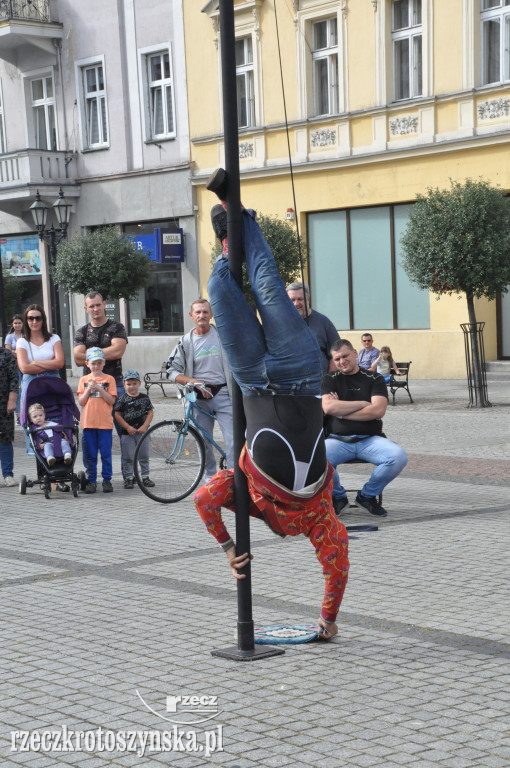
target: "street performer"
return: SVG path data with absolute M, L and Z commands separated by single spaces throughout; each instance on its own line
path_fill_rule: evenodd
M 215 265 L 208 284 L 210 302 L 223 350 L 233 374 L 242 391 L 247 425 L 246 442 L 238 463 L 247 478 L 250 500 L 249 515 L 261 519 L 280 536 L 304 534 L 311 540 L 325 577 L 325 591 L 319 623 L 320 638 L 330 640 L 338 631 L 336 619 L 348 577 L 348 539 L 346 530 L 332 510 L 332 467 L 327 463 L 323 431 L 323 419 L 320 396 L 321 358 L 317 341 L 288 297 L 271 252 L 252 213 L 242 209 L 243 241 L 248 273 L 261 323 L 247 302 L 228 267 L 227 221 L 224 203 L 212 209 L 212 224 L 217 236 L 223 244 L 223 251 Z M 239 572 L 249 561 L 249 553 L 239 553 L 222 520 L 221 506 L 235 511 L 233 469 L 220 471 L 194 495 L 194 501 L 201 518 L 226 553 L 235 579 L 245 578 Z M 228 180 L 224 169 L 217 169 L 206 186 L 224 201 Z

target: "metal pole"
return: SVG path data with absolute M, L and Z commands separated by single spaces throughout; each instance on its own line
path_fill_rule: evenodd
M 228 176 L 227 201 L 227 231 L 229 255 L 229 267 L 238 284 L 242 287 L 242 236 L 237 109 L 234 12 L 233 0 L 219 0 L 220 22 L 223 106 L 225 157 L 225 169 Z M 234 451 L 235 463 L 234 484 L 236 515 L 236 550 L 237 554 L 250 553 L 249 496 L 246 478 L 238 465 L 238 459 L 245 440 L 245 419 L 241 393 L 237 384 L 234 388 L 232 401 L 234 426 Z M 238 610 L 238 646 L 220 651 L 212 651 L 213 655 L 236 660 L 248 660 L 282 654 L 284 650 L 263 646 L 255 647 L 252 610 L 251 566 L 249 562 L 243 571 L 247 577 L 237 582 Z M 231 321 L 236 322 L 234 316 Z

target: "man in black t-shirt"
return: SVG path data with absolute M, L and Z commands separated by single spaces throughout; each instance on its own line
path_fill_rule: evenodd
M 403 449 L 382 435 L 382 418 L 386 411 L 388 400 L 386 384 L 382 376 L 360 368 L 357 362 L 357 352 L 348 340 L 341 339 L 333 344 L 331 351 L 333 363 L 338 370 L 325 375 L 321 385 L 322 403 L 325 416 L 327 458 L 333 466 L 358 458 L 376 465 L 372 475 L 356 496 L 355 503 L 375 515 L 386 516 L 386 512 L 377 499 L 386 485 L 398 475 L 407 464 L 407 456 Z M 335 470 L 333 490 L 333 505 L 338 516 L 348 502 L 347 495 Z
M 73 345 L 73 354 L 76 365 L 83 366 L 83 375 L 88 375 L 90 371 L 86 364 L 86 354 L 88 349 L 92 347 L 99 347 L 104 351 L 105 362 L 103 372 L 113 376 L 116 382 L 118 398 L 125 392 L 122 371 L 122 358 L 128 342 L 126 330 L 123 324 L 114 320 L 109 320 L 106 316 L 106 302 L 98 291 L 90 291 L 85 298 L 85 309 L 90 318 L 90 322 L 76 330 Z M 87 466 L 85 442 L 82 442 L 85 468 Z M 114 421 L 115 428 L 119 437 L 121 433 L 119 425 Z

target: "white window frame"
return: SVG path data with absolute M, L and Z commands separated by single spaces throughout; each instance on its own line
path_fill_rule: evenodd
M 253 48 L 253 42 L 252 35 L 245 35 L 236 39 L 236 87 L 238 122 L 238 128 L 253 128 L 256 124 L 255 93 L 255 80 Z M 241 111 L 241 84 L 244 84 L 244 92 L 246 100 L 246 117 L 243 121 Z M 242 43 L 243 53 L 243 61 L 237 64 L 237 53 L 240 47 L 239 43 Z
M 326 116 L 338 114 L 339 96 L 338 67 L 338 16 L 331 16 L 323 19 L 313 20 L 312 25 L 312 60 L 313 78 L 314 116 Z M 318 25 L 326 25 L 326 46 L 322 48 L 316 48 L 316 30 Z M 324 64 L 326 69 L 326 95 L 325 102 L 322 101 L 322 91 L 319 77 L 318 66 Z
M 0 154 L 7 152 L 7 147 L 5 130 L 5 126 L 3 100 L 2 83 L 0 78 Z
M 82 150 L 91 150 L 91 151 L 109 148 L 110 144 L 109 114 L 108 109 L 107 86 L 105 59 L 104 55 L 78 61 L 75 64 L 75 69 L 78 97 L 80 124 L 80 130 Z M 98 119 L 99 141 L 95 142 L 90 141 L 89 134 L 89 116 L 87 103 L 99 99 L 99 104 L 104 103 L 105 119 L 105 128 L 100 117 L 100 111 L 98 110 Z M 103 85 L 103 90 L 95 92 L 95 96 L 91 96 L 87 99 L 86 82 L 86 71 L 98 67 L 102 67 Z M 106 136 L 103 134 L 106 130 Z
M 481 81 L 482 85 L 488 85 L 501 83 L 510 81 L 510 3 L 506 0 L 500 0 L 497 6 L 490 8 L 483 8 L 486 4 L 487 0 L 481 0 L 480 5 L 480 15 L 481 25 L 480 29 L 481 45 Z M 499 72 L 496 78 L 489 78 L 489 47 L 487 42 L 485 33 L 489 24 L 494 24 L 496 21 L 499 25 L 499 41 L 498 45 L 499 65 Z
M 424 51 L 423 28 L 423 0 L 409 0 L 410 6 L 410 22 L 407 26 L 395 30 L 394 19 L 395 4 L 396 0 L 392 0 L 392 40 L 393 62 L 393 96 L 395 102 L 423 97 L 423 67 Z M 397 46 L 407 41 L 409 46 L 408 55 L 408 68 L 409 74 L 408 93 L 404 94 L 398 92 L 400 79 L 396 53 Z M 420 8 L 420 23 L 415 23 L 413 17 L 418 7 Z M 419 41 L 420 57 L 419 63 L 416 48 Z
M 175 104 L 175 82 L 172 55 L 172 47 L 170 41 L 138 50 L 139 64 L 139 70 L 142 74 L 139 85 L 144 117 L 143 124 L 143 142 L 171 140 L 177 136 L 177 118 Z M 151 92 L 159 88 L 164 96 L 167 91 L 169 87 L 171 94 L 170 100 L 171 116 L 173 124 L 170 130 L 168 111 L 164 110 L 164 131 L 157 134 L 154 129 L 154 115 L 152 109 Z M 168 55 L 169 65 L 169 77 L 156 81 L 150 81 L 150 60 L 157 55 Z M 168 103 L 164 98 L 162 104 Z
M 300 0 L 299 9 L 297 13 L 296 36 L 298 111 L 299 120 L 314 117 L 327 117 L 344 113 L 348 110 L 347 46 L 347 15 L 345 3 L 338 0 L 324 0 L 320 3 L 315 0 Z M 336 108 L 325 115 L 317 115 L 317 106 L 315 98 L 314 67 L 315 62 L 314 55 L 313 25 L 317 22 L 323 21 L 334 17 L 337 21 L 337 68 L 336 72 L 338 93 Z M 317 58 L 321 55 L 317 51 Z M 327 49 L 322 52 L 326 53 Z
M 31 77 L 29 81 L 30 95 L 29 93 L 32 115 L 33 135 L 34 147 L 40 149 L 54 151 L 58 150 L 58 136 L 56 110 L 55 81 L 53 73 L 44 73 L 37 77 Z M 40 98 L 34 98 L 33 89 L 34 83 L 41 81 L 44 95 Z M 42 111 L 44 118 L 44 142 L 41 142 L 41 136 L 39 134 L 40 125 L 38 115 Z M 47 91 L 47 80 L 51 81 L 52 96 L 48 96 Z M 54 132 L 54 137 L 51 135 L 52 127 Z M 41 147 L 41 143 L 47 144 Z M 55 145 L 52 145 L 53 138 Z

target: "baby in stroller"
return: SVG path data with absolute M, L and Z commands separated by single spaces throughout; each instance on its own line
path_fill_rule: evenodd
M 54 421 L 47 421 L 44 407 L 39 403 L 34 403 L 28 409 L 28 417 L 31 424 L 36 428 L 33 432 L 33 438 L 35 446 L 38 450 L 42 450 L 49 467 L 53 467 L 56 463 L 55 452 L 55 445 L 57 441 L 60 445 L 61 453 L 64 459 L 64 463 L 68 465 L 72 463 L 72 450 L 61 425 Z M 55 430 L 51 427 L 59 427 Z
M 29 479 L 23 474 L 20 478 L 20 493 L 25 495 L 26 489 L 38 485 L 43 490 L 46 498 L 50 498 L 53 483 L 59 491 L 72 491 L 74 496 L 78 496 L 78 490 L 83 490 L 86 483 L 85 473 L 74 474 L 74 466 L 79 446 L 79 420 L 80 414 L 76 404 L 73 392 L 67 383 L 59 378 L 40 375 L 28 383 L 21 411 L 21 425 L 27 428 L 30 441 L 35 451 L 37 478 Z

